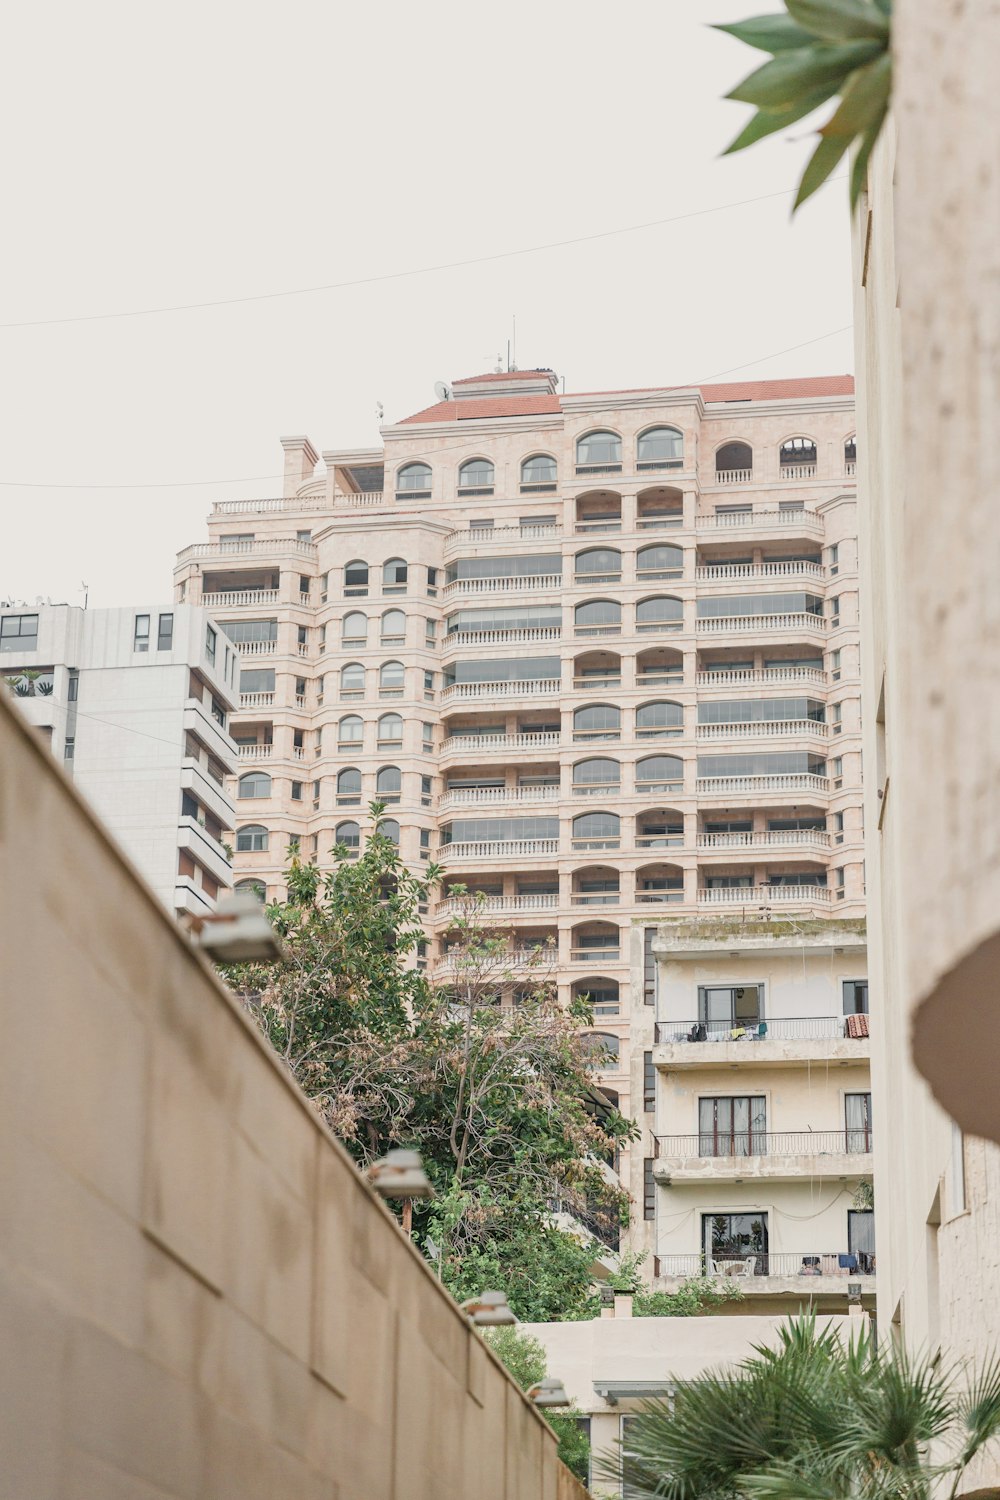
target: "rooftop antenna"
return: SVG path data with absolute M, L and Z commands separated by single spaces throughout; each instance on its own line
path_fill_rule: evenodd
M 88 605 L 89 593 L 89 584 L 86 582 L 81 582 L 81 590 L 84 594 L 84 600 L 83 607 L 85 611 Z
M 452 399 L 452 389 L 446 382 L 438 380 L 435 384 L 434 389 L 439 401 L 447 401 Z
M 498 352 L 496 359 L 496 364 L 494 373 L 503 373 L 504 368 L 502 355 Z
M 517 370 L 516 357 L 516 312 L 512 316 L 511 361 L 510 368 L 515 371 Z
M 377 420 L 380 424 L 382 422 L 384 415 L 384 405 L 378 400 L 375 405 L 375 409 Z

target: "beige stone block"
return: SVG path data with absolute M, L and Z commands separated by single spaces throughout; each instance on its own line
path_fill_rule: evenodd
M 233 1047 L 233 1121 L 259 1155 L 284 1182 L 289 1190 L 305 1201 L 311 1201 L 315 1188 L 314 1178 L 317 1140 L 322 1134 L 318 1119 L 309 1108 L 298 1101 L 292 1091 L 284 1067 L 269 1048 L 265 1052 L 255 1035 Z
M 346 1394 L 349 1382 L 350 1297 L 352 1283 L 359 1275 L 352 1262 L 352 1248 L 358 1216 L 370 1210 L 360 1185 L 350 1181 L 351 1166 L 343 1161 L 318 1134 L 314 1142 L 315 1162 L 315 1248 L 313 1274 L 314 1301 L 312 1323 L 311 1363 L 313 1370 L 336 1391 Z
M 324 1474 L 339 1475 L 346 1453 L 355 1441 L 353 1414 L 346 1401 L 320 1379 L 313 1375 L 308 1392 L 308 1460 L 313 1469 Z
M 487 1367 L 489 1359 L 482 1341 L 477 1334 L 470 1332 L 468 1338 L 467 1389 L 470 1396 L 481 1408 L 484 1404 L 486 1395 Z
M 395 1456 L 396 1494 L 406 1494 L 409 1500 L 464 1500 L 462 1491 L 464 1419 L 467 1400 L 464 1378 L 461 1382 L 440 1362 L 431 1346 L 401 1322 L 396 1367 Z
M 332 1476 L 319 1474 L 299 1458 L 275 1446 L 267 1435 L 220 1412 L 215 1412 L 209 1424 L 206 1457 L 200 1493 L 201 1500 L 337 1500 L 337 1486 Z
M 48 1302 L 45 1294 L 5 1268 L 0 1273 L 0 1347 L 4 1351 L 0 1363 L 0 1449 L 2 1468 L 0 1492 L 17 1500 L 60 1500 L 59 1471 L 63 1444 L 62 1413 L 67 1336 L 66 1322 Z
M 314 1230 L 311 1205 L 291 1193 L 282 1178 L 238 1135 L 232 1140 L 229 1162 L 230 1175 L 226 1188 L 226 1286 L 235 1304 L 305 1363 L 309 1363 L 312 1310 L 312 1267 Z
M 214 1401 L 239 1421 L 251 1425 L 285 1448 L 305 1458 L 309 1451 L 312 1376 L 306 1365 L 270 1338 L 264 1330 L 226 1303 L 221 1312 L 218 1365 L 212 1370 L 206 1389 Z
M 507 1459 L 505 1500 L 536 1500 L 541 1482 L 542 1458 L 544 1435 L 542 1426 L 536 1414 L 529 1407 L 519 1391 L 512 1386 L 507 1386 L 507 1428 L 506 1437 Z
M 465 1411 L 465 1437 L 463 1445 L 463 1482 L 465 1495 L 475 1496 L 477 1500 L 505 1500 L 506 1434 L 506 1384 L 502 1377 L 493 1378 L 491 1372 L 484 1377 L 482 1404 L 468 1398 Z
M 386 1223 L 386 1213 L 372 1201 L 367 1212 L 359 1212 L 356 1216 L 356 1231 L 352 1248 L 353 1263 L 373 1285 L 386 1295 L 391 1295 L 393 1274 L 399 1263 L 398 1254 L 402 1247 L 394 1242 L 394 1236 L 386 1232 L 391 1226 Z
M 385 1413 L 393 1388 L 397 1333 L 397 1317 L 395 1308 L 362 1276 L 355 1271 L 350 1280 L 348 1291 L 348 1344 L 349 1356 L 345 1375 L 346 1393 L 352 1411 L 364 1410 L 374 1413 Z
M 219 1295 L 155 1242 L 143 1235 L 144 1254 L 142 1346 L 155 1361 L 209 1392 L 218 1389 L 222 1352 L 222 1326 L 225 1305 Z
M 84 1449 L 75 1446 L 65 1455 L 60 1478 L 59 1500 L 175 1500 L 178 1491 L 165 1489 L 104 1461 Z

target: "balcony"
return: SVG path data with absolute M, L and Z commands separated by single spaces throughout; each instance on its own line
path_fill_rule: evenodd
M 322 510 L 327 508 L 328 502 L 325 495 L 220 501 L 213 502 L 211 515 L 215 516 L 287 513 L 295 513 L 307 510 Z
M 801 561 L 775 561 L 757 565 L 736 563 L 707 563 L 697 565 L 695 571 L 696 581 L 713 582 L 740 582 L 803 577 L 814 579 L 823 579 L 823 568 L 820 563 Z
M 854 1017 L 835 1016 L 785 1017 L 743 1021 L 665 1020 L 656 1023 L 653 1063 L 668 1072 L 681 1068 L 692 1070 L 758 1066 L 775 1067 L 833 1063 L 867 1063 L 870 1057 L 869 1036 L 851 1034 L 861 1030 Z M 856 1023 L 849 1028 L 848 1019 Z
M 244 692 L 239 695 L 241 708 L 248 708 L 267 707 L 273 705 L 275 697 L 274 691 L 265 692 Z
M 442 705 L 472 699 L 515 698 L 558 694 L 561 686 L 559 679 L 528 679 L 519 681 L 456 683 L 444 688 L 441 694 Z
M 241 744 L 237 746 L 239 760 L 256 760 L 271 759 L 274 746 L 270 743 Z
M 784 480 L 797 480 L 812 479 L 816 477 L 818 472 L 818 464 L 815 461 L 797 464 L 781 464 L 779 470 L 779 479 Z
M 560 535 L 560 527 L 553 523 L 527 523 L 522 525 L 473 528 L 451 532 L 444 540 L 444 551 L 447 556 L 464 547 L 495 543 L 507 546 L 527 541 L 549 540 Z
M 559 896 L 555 893 L 525 893 L 511 896 L 493 895 L 482 896 L 475 904 L 475 910 L 485 915 L 505 915 L 531 913 L 559 908 Z M 451 897 L 437 903 L 434 914 L 439 917 L 460 917 L 468 915 L 470 908 L 470 898 Z
M 824 524 L 822 516 L 803 507 L 784 509 L 759 509 L 725 512 L 721 514 L 696 516 L 695 523 L 696 531 L 730 534 L 743 531 L 753 533 L 764 531 L 788 530 L 797 535 L 807 535 L 823 536 Z
M 756 796 L 769 793 L 797 793 L 808 792 L 827 793 L 830 785 L 828 777 L 806 772 L 768 775 L 749 775 L 714 777 L 698 777 L 696 781 L 696 792 L 707 795 L 734 794 Z
M 240 655 L 250 656 L 273 655 L 277 649 L 277 641 L 273 640 L 243 641 L 233 641 L 229 642 Z
M 501 734 L 491 735 L 464 735 L 460 733 L 447 737 L 441 748 L 442 754 L 459 752 L 468 756 L 477 756 L 481 753 L 493 754 L 498 752 L 506 754 L 514 751 L 518 752 L 560 747 L 561 737 L 557 732 L 527 733 Z
M 200 603 L 209 610 L 228 608 L 256 607 L 279 603 L 279 590 L 274 588 L 267 589 L 236 589 L 228 591 L 203 593 Z
M 698 907 L 765 907 L 775 905 L 794 905 L 798 906 L 831 904 L 833 892 L 830 887 L 810 884 L 802 885 L 781 884 L 781 885 L 746 886 L 714 888 L 699 887 L 697 894 Z
M 462 788 L 444 794 L 440 800 L 440 811 L 445 812 L 472 805 L 507 806 L 518 806 L 526 803 L 553 802 L 559 800 L 561 793 L 560 785 L 543 785 L 538 787 L 486 788 Z
M 461 842 L 444 845 L 439 849 L 439 860 L 443 865 L 465 860 L 476 860 L 491 861 L 555 855 L 559 852 L 559 839 L 544 838 L 516 840 Z
M 799 1295 L 814 1298 L 821 1295 L 848 1296 L 848 1281 L 862 1280 L 863 1295 L 874 1296 L 876 1259 L 872 1252 L 767 1252 L 756 1254 L 752 1275 L 745 1275 L 745 1260 L 710 1260 L 698 1253 L 654 1256 L 654 1290 L 674 1291 L 681 1281 L 708 1274 L 716 1277 L 738 1276 L 741 1294 L 751 1296 L 780 1296 Z
M 493 952 L 466 954 L 465 949 L 457 953 L 447 953 L 440 958 L 434 968 L 435 979 L 445 980 L 461 975 L 478 983 L 485 981 L 500 982 L 506 975 L 531 971 L 546 976 L 557 958 L 555 942 L 540 938 L 535 946 L 524 946 Z
M 750 850 L 769 851 L 779 850 L 785 853 L 791 848 L 828 849 L 833 845 L 830 833 L 822 829 L 797 829 L 753 832 L 699 833 L 696 839 L 696 850 L 706 853 L 722 853 L 735 850 L 742 851 Z
M 443 596 L 448 599 L 465 595 L 507 593 L 552 592 L 558 594 L 562 586 L 562 574 L 533 574 L 520 576 L 459 579 L 445 585 L 442 591 Z
M 443 648 L 445 653 L 455 648 L 532 643 L 546 641 L 558 641 L 561 637 L 561 626 L 538 626 L 522 628 L 496 629 L 480 631 L 454 631 L 444 637 Z
M 356 492 L 336 492 L 333 497 L 333 503 L 336 508 L 351 508 L 380 506 L 387 502 L 383 491 L 358 491 Z M 406 500 L 405 492 L 400 498 Z
M 719 485 L 744 485 L 754 483 L 754 472 L 752 468 L 742 468 L 738 469 L 726 469 L 716 470 L 715 477 L 715 483 Z
M 778 1132 L 764 1130 L 716 1138 L 711 1134 L 655 1135 L 654 1179 L 663 1185 L 700 1181 L 738 1181 L 811 1177 L 859 1178 L 872 1172 L 872 1134 L 870 1130 L 841 1130 Z
M 177 557 L 178 564 L 209 559 L 254 558 L 273 559 L 289 557 L 313 561 L 317 559 L 317 546 L 313 543 L 290 538 L 272 537 L 248 540 L 231 540 L 221 537 L 205 543 L 194 544 L 182 550 Z
M 827 621 L 823 616 L 807 611 L 785 613 L 699 617 L 696 621 L 696 631 L 698 635 L 715 634 L 751 634 L 786 632 L 798 633 L 804 631 L 822 633 L 826 628 Z
M 698 670 L 695 678 L 696 686 L 705 688 L 760 687 L 777 686 L 792 683 L 812 684 L 823 687 L 827 685 L 826 671 L 812 667 L 782 667 L 759 669 L 741 669 L 712 671 Z
M 720 723 L 698 724 L 696 728 L 696 740 L 709 740 L 754 739 L 793 736 L 829 737 L 829 727 L 826 723 L 811 719 L 786 719 L 782 720 L 766 720 L 732 723 Z

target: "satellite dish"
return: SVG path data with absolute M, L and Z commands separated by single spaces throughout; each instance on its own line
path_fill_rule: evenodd
M 450 386 L 441 380 L 435 383 L 434 389 L 439 401 L 447 401 L 452 399 L 452 391 Z

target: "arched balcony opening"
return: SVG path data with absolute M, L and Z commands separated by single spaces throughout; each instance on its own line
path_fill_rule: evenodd
M 573 982 L 571 997 L 575 1000 L 582 1000 L 589 1004 L 596 1021 L 603 1016 L 617 1016 L 620 1012 L 620 989 L 618 981 L 608 976 L 594 975 Z
M 479 457 L 464 461 L 458 471 L 457 492 L 459 496 L 489 496 L 494 493 L 495 471 L 493 462 L 486 458 Z
M 715 456 L 715 476 L 717 484 L 744 484 L 753 482 L 753 450 L 750 444 L 740 440 L 725 443 L 717 449 Z
M 577 851 L 616 849 L 620 847 L 620 819 L 616 814 L 608 812 L 592 812 L 577 816 L 572 822 L 572 848 Z
M 575 530 L 582 533 L 603 532 L 620 532 L 622 528 L 622 504 L 621 495 L 615 491 L 602 491 L 591 492 L 576 499 L 575 506 Z
M 430 498 L 431 493 L 432 475 L 430 467 L 426 463 L 416 462 L 405 465 L 398 470 L 396 478 L 396 498 L 404 500 L 423 498 Z
M 638 529 L 648 529 L 652 530 L 679 527 L 683 524 L 683 496 L 681 491 L 673 486 L 657 485 L 639 491 L 636 498 L 636 520 Z
M 376 778 L 376 800 L 387 805 L 400 803 L 401 799 L 402 776 L 399 766 L 384 766 L 378 772 Z
M 678 865 L 662 862 L 658 862 L 642 866 L 636 871 L 636 899 L 637 903 L 654 904 L 682 903 L 684 899 L 684 872 Z
M 684 840 L 684 823 L 683 814 L 675 808 L 667 807 L 643 810 L 636 818 L 636 847 L 641 849 L 683 848 Z
M 594 962 L 595 957 L 604 962 L 618 962 L 621 957 L 621 934 L 618 925 L 608 922 L 593 920 L 574 926 L 571 930 L 571 959 L 575 962 Z
M 817 446 L 815 440 L 807 436 L 798 435 L 788 438 L 782 443 L 779 454 L 779 474 L 782 479 L 795 479 L 814 478 L 817 472 Z
M 340 677 L 340 699 L 363 699 L 365 691 L 365 668 L 362 663 L 352 662 L 344 665 L 341 670 Z
M 575 689 L 601 690 L 605 688 L 620 687 L 622 678 L 621 657 L 615 653 L 602 651 L 585 652 L 576 657 L 573 664 L 573 684 Z
M 639 651 L 636 660 L 636 682 L 640 689 L 670 685 L 680 685 L 683 681 L 683 655 L 679 650 L 661 647 Z
M 334 831 L 334 852 L 338 857 L 357 858 L 360 850 L 361 831 L 358 823 L 352 820 L 346 820 L 337 825 Z
M 534 454 L 522 461 L 520 473 L 520 493 L 544 493 L 555 492 L 557 488 L 557 462 L 553 456 L 545 454 Z
M 572 878 L 571 902 L 575 906 L 618 906 L 620 901 L 620 874 L 615 868 L 600 866 L 588 866 L 575 871 Z

